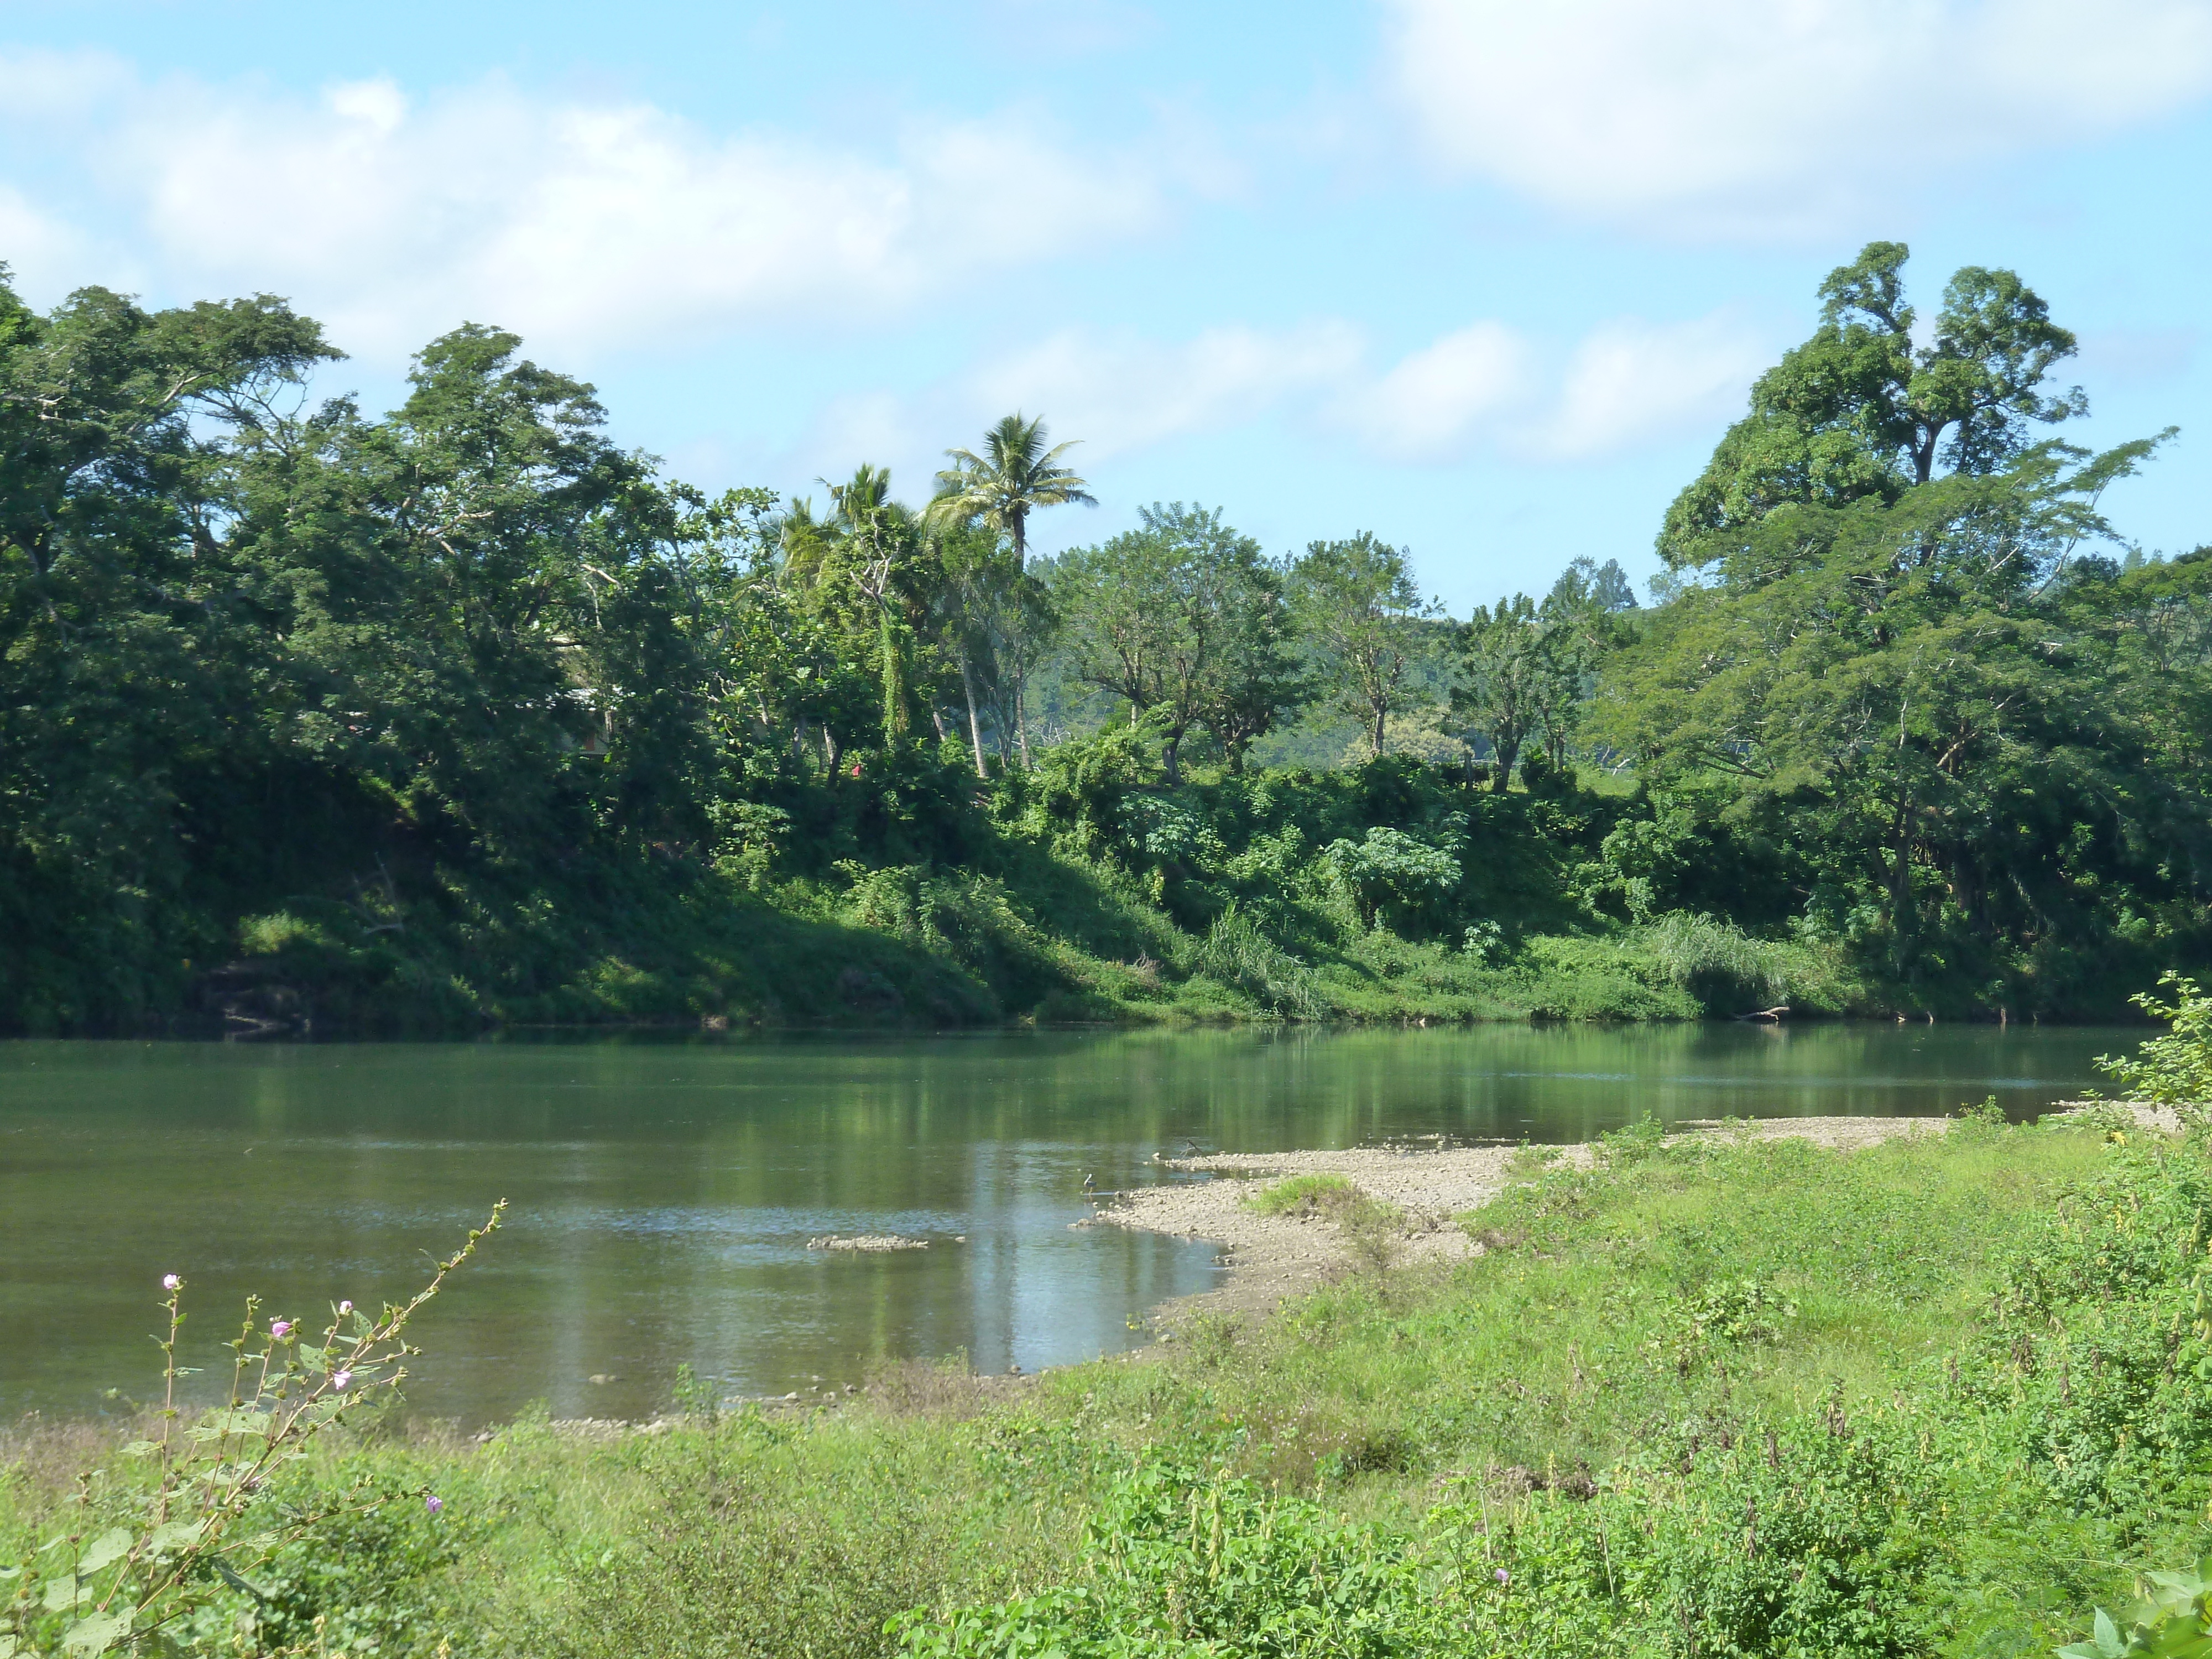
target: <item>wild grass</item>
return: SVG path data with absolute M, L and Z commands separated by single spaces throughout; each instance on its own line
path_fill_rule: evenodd
M 1373 1197 L 1341 1176 L 1326 1172 L 1291 1176 L 1270 1186 L 1245 1200 L 1245 1207 L 1261 1215 L 1303 1220 L 1318 1218 L 1335 1224 L 1356 1262 L 1378 1272 L 1389 1267 L 1398 1254 L 1406 1217 L 1399 1207 Z

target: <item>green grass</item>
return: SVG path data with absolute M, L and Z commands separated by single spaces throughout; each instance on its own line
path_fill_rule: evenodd
M 1030 1651 L 1006 1641 L 1133 1654 L 1195 1652 L 1137 1628 L 1167 1608 L 1244 1653 L 1265 1620 L 1308 1619 L 1312 1575 L 1282 1553 L 1330 1562 L 1374 1630 L 1425 1631 L 1419 1651 L 1687 1654 L 1685 1618 L 1701 1652 L 2033 1653 L 2079 1633 L 2090 1601 L 2124 1597 L 2130 1568 L 2191 1560 L 2209 1540 L 2212 1336 L 2194 1305 L 2212 1176 L 2205 1153 L 1966 1122 L 1948 1135 L 1841 1155 L 1801 1143 L 1615 1137 L 1586 1172 L 1523 1158 L 1516 1187 L 1467 1221 L 1486 1253 L 1447 1270 L 1355 1272 L 1258 1324 L 1201 1321 L 1140 1358 L 1066 1368 L 1012 1397 L 953 1369 L 912 1367 L 860 1401 L 809 1414 L 744 1413 L 597 1443 L 524 1421 L 481 1445 L 399 1426 L 327 1455 L 294 1480 L 327 1491 L 367 1471 L 395 1490 L 429 1485 L 447 1499 L 434 1522 L 414 1507 L 331 1558 L 303 1550 L 285 1571 L 286 1607 L 228 1607 L 290 1641 L 319 1606 L 380 1642 L 380 1654 L 687 1655 L 885 1654 L 884 1622 L 910 1607 L 972 1611 L 916 1627 L 920 1651 Z M 73 1513 L 70 1472 L 94 1444 L 48 1430 L 18 1444 L 17 1472 L 0 1486 L 0 1558 L 35 1543 Z M 1276 1182 L 1249 1200 L 1263 1212 L 1345 1218 L 1362 1196 L 1339 1176 Z
M 1331 1173 L 1311 1173 L 1289 1177 L 1271 1184 L 1243 1200 L 1244 1209 L 1267 1217 L 1305 1218 L 1317 1215 L 1332 1216 L 1357 1204 L 1362 1196 L 1359 1189 L 1346 1177 Z

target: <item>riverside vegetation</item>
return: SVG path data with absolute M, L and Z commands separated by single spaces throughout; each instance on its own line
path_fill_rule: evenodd
M 1653 605 L 1640 605 L 1616 562 L 1577 562 L 1540 599 L 1513 594 L 1455 623 L 1421 599 L 1403 550 L 1365 532 L 1272 558 L 1216 510 L 1164 503 L 1102 544 L 1041 559 L 1027 545 L 1030 516 L 1091 499 L 1040 421 L 1010 416 L 910 510 L 870 465 L 814 502 L 743 489 L 711 499 L 611 441 L 591 387 L 526 360 L 514 336 L 471 325 L 423 349 L 402 407 L 379 419 L 307 390 L 336 352 L 316 325 L 270 296 L 155 312 L 96 289 L 42 316 L 0 295 L 0 1030 L 463 1030 L 497 1023 L 1685 1016 L 1763 1008 L 2093 1018 L 2209 951 L 2212 894 L 2212 556 L 2146 559 L 2114 542 L 2098 507 L 2159 440 L 2091 454 L 2050 434 L 2086 405 L 2050 379 L 2075 343 L 2010 272 L 1962 269 L 1928 320 L 1905 301 L 1903 246 L 1875 243 L 1824 283 L 1819 329 L 1756 383 L 1748 409 L 1664 518 Z
M 399 1416 L 328 1425 L 308 1454 L 197 1500 L 101 1427 L 23 1429 L 0 1494 L 0 1652 L 96 1654 L 109 1646 L 204 1655 L 860 1656 L 1547 1655 L 1981 1655 L 2203 1650 L 2205 1584 L 2186 1566 L 2212 1546 L 2212 1154 L 2202 1095 L 2212 1001 L 2185 981 L 2172 988 L 2172 1035 L 2114 1068 L 2130 1091 L 2181 1103 L 2182 1133 L 2163 1135 L 2112 1107 L 2011 1128 L 1993 1106 L 1967 1111 L 1950 1129 L 1849 1153 L 1722 1133 L 1668 1140 L 1650 1121 L 1605 1139 L 1587 1170 L 1528 1149 L 1507 1193 L 1463 1221 L 1487 1250 L 1446 1270 L 1361 1268 L 1255 1326 L 1200 1321 L 1147 1356 L 1067 1368 L 1012 1393 L 952 1367 L 908 1366 L 855 1400 L 801 1410 L 726 1409 L 689 1382 L 660 1431 L 583 1437 L 536 1417 L 473 1441 Z M 139 1587 L 171 1493 L 202 1550 L 162 1602 Z M 249 1341 L 308 1407 L 331 1389 L 330 1347 L 297 1358 L 249 1312 Z M 1312 1182 L 1263 1191 L 1260 1204 L 1371 1220 L 1339 1186 Z M 217 1450 L 281 1432 L 218 1410 L 193 1431 Z M 134 1600 L 168 1617 L 144 1634 L 113 1613 Z

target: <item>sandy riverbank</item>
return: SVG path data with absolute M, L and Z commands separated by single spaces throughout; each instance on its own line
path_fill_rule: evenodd
M 1158 1160 L 1161 1168 L 1217 1177 L 1141 1188 L 1102 1199 L 1097 1215 L 1078 1226 L 1110 1224 L 1212 1242 L 1220 1246 L 1224 1279 L 1219 1288 L 1164 1304 L 1152 1317 L 1164 1333 L 1194 1315 L 1259 1315 L 1348 1269 L 1350 1260 L 1341 1232 L 1328 1219 L 1265 1217 L 1243 1207 L 1258 1184 L 1304 1174 L 1334 1174 L 1406 1213 L 1395 1261 L 1407 1266 L 1462 1259 L 1482 1248 L 1451 1218 L 1488 1200 L 1504 1187 L 1516 1148 L 1490 1146 L 1235 1153 Z M 1724 1133 L 1753 1139 L 1802 1138 L 1834 1149 L 1856 1148 L 1905 1135 L 1942 1133 L 1951 1120 L 1887 1117 L 1807 1117 L 1690 1125 L 1690 1134 Z M 1588 1166 L 1595 1151 L 1587 1144 L 1542 1149 L 1569 1166 Z

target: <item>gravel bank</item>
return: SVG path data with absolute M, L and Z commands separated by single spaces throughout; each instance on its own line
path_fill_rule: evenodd
M 1196 1314 L 1237 1315 L 1260 1313 L 1345 1271 L 1350 1261 L 1340 1230 L 1329 1220 L 1261 1217 L 1243 1207 L 1259 1183 L 1304 1174 L 1336 1174 L 1407 1213 L 1396 1261 L 1407 1265 L 1462 1259 L 1481 1248 L 1450 1219 L 1493 1197 L 1504 1186 L 1514 1148 L 1492 1147 L 1236 1153 L 1158 1160 L 1164 1169 L 1212 1176 L 1215 1179 L 1142 1188 L 1103 1199 L 1097 1215 L 1077 1226 L 1111 1224 L 1216 1243 L 1227 1274 L 1220 1288 L 1167 1304 L 1154 1316 L 1164 1331 Z M 1723 1133 L 1755 1139 L 1800 1137 L 1832 1148 L 1855 1149 L 1901 1136 L 1942 1133 L 1948 1119 L 1869 1117 L 1807 1117 L 1686 1125 L 1690 1134 Z M 1585 1168 L 1594 1158 L 1594 1148 L 1583 1145 L 1551 1149 L 1565 1164 Z

